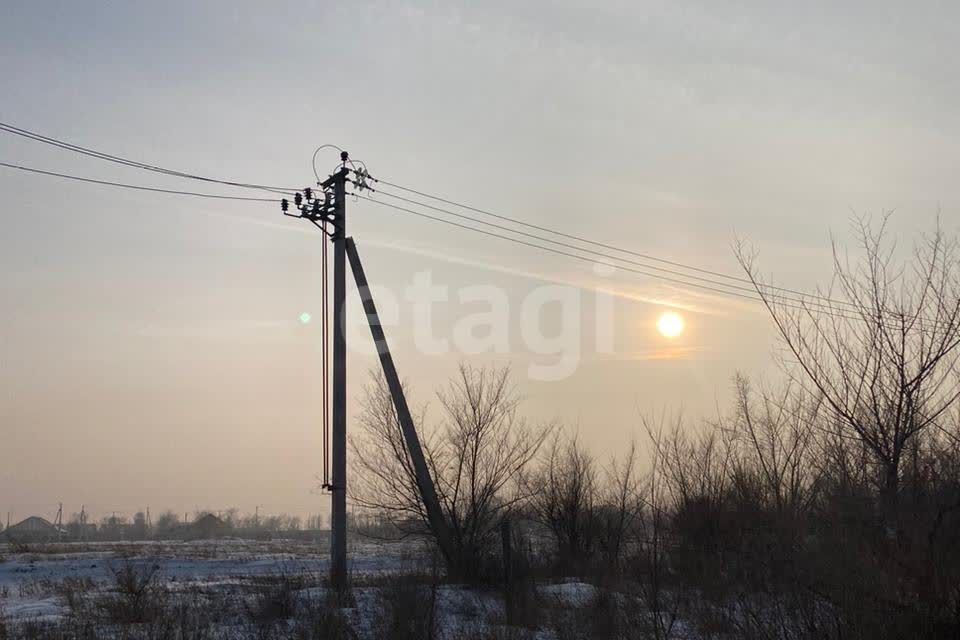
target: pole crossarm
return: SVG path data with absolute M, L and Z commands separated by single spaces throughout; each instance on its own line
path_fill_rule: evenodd
M 457 558 L 452 536 L 442 511 L 417 432 L 401 384 L 356 247 L 352 237 L 347 237 L 346 242 L 346 251 L 380 361 L 394 404 L 405 442 L 413 464 L 418 488 L 426 510 L 429 524 L 448 563 L 455 563 Z
M 331 175 L 325 180 L 320 183 L 320 186 L 324 189 L 326 189 L 333 185 L 339 180 L 345 180 L 349 174 L 349 170 L 345 167 L 343 167 L 335 173 Z

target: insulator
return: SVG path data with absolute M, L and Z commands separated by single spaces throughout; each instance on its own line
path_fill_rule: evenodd
M 286 213 L 288 211 L 289 207 L 289 201 L 285 198 L 284 197 L 281 201 L 281 208 L 282 212 Z
M 320 214 L 320 204 L 319 200 L 315 200 L 314 199 L 312 208 L 312 212 L 315 216 Z
M 298 207 L 302 204 L 303 198 L 301 193 L 297 192 L 295 195 L 294 200 L 296 206 Z
M 304 189 L 304 194 L 306 199 L 308 200 L 312 199 L 313 195 L 312 194 L 312 189 L 308 187 Z

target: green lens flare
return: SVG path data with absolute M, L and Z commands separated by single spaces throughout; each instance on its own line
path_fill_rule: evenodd
M 299 317 L 299 319 L 302 324 L 309 324 L 312 318 L 311 314 L 304 312 Z

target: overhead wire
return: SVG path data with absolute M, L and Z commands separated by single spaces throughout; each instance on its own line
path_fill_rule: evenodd
M 4 162 L 0 162 L 0 166 L 27 172 L 81 182 L 142 191 L 215 199 L 239 201 L 265 202 L 280 203 L 281 199 L 223 195 L 161 188 L 102 180 L 40 169 L 22 165 Z
M 428 209 L 486 226 L 562 247 L 575 250 L 643 268 L 694 280 L 716 286 L 723 287 L 752 294 L 756 292 L 756 288 L 732 283 L 720 282 L 710 278 L 686 273 L 673 269 L 648 264 L 585 247 L 583 247 L 490 222 L 471 216 L 459 213 L 440 207 L 387 192 L 379 189 L 376 193 L 390 197 L 415 206 L 424 207 Z M 835 309 L 821 301 L 817 296 L 805 295 L 798 299 L 790 296 L 784 296 L 789 300 L 808 304 L 826 309 Z M 759 285 L 765 290 L 771 289 L 766 285 Z
M 354 197 L 392 208 L 416 216 L 474 232 L 590 263 L 597 264 L 680 285 L 699 289 L 722 295 L 735 297 L 770 307 L 775 306 L 798 310 L 811 314 L 817 314 L 838 319 L 858 321 L 867 320 L 874 322 L 879 320 L 875 317 L 866 318 L 859 309 L 842 309 L 820 302 L 813 302 L 802 299 L 798 300 L 776 293 L 752 291 L 753 295 L 714 287 L 632 268 L 565 251 L 466 225 L 370 198 L 353 192 Z M 898 325 L 887 322 L 882 325 L 887 328 L 899 329 Z M 588 252 L 586 249 L 567 245 L 567 248 Z M 944 325 L 944 321 L 930 320 L 933 324 Z M 482 221 L 467 217 L 470 221 L 490 225 Z M 538 236 L 532 236 L 536 239 L 550 241 Z M 604 254 L 599 254 L 603 257 L 618 259 Z
M 55 138 L 17 127 L 0 121 L 0 131 L 5 132 L 66 150 L 102 160 L 130 167 L 176 177 L 248 189 L 253 189 L 285 194 L 296 191 L 297 189 L 219 179 L 167 168 L 137 161 L 74 144 Z
M 371 198 L 354 192 L 354 197 L 419 217 L 533 248 L 593 264 L 598 264 L 683 286 L 690 287 L 729 297 L 734 297 L 758 303 L 767 303 L 771 300 L 778 305 L 810 312 L 816 312 L 844 319 L 858 319 L 854 316 L 844 315 L 850 311 L 802 300 L 796 300 L 776 294 L 779 298 L 768 296 L 766 300 L 761 296 L 729 289 L 730 285 L 701 279 L 710 284 L 703 284 L 630 267 L 618 262 L 608 262 L 592 257 L 546 246 L 514 237 L 474 227 Z M 168 189 L 96 179 L 40 169 L 1 161 L 0 166 L 41 175 L 106 186 L 176 195 L 227 200 L 280 203 L 280 199 L 246 197 Z M 543 242 L 549 242 L 572 250 L 595 255 L 615 261 L 625 261 L 621 258 L 522 232 L 415 201 L 406 198 L 408 203 L 426 207 L 464 219 Z M 639 263 L 626 261 L 635 266 L 650 267 Z M 692 277 L 685 274 L 678 274 L 684 277 Z
M 878 321 L 875 316 L 865 317 L 861 306 L 854 301 L 837 299 L 818 293 L 810 293 L 732 275 L 654 256 L 560 231 L 482 209 L 400 185 L 372 176 L 364 165 L 363 173 L 354 171 L 357 175 L 355 185 L 383 195 L 477 223 L 533 238 L 538 240 L 642 267 L 708 283 L 714 286 L 730 288 L 760 296 L 754 299 L 768 306 L 772 304 L 808 311 L 812 310 L 836 317 L 851 319 Z M 569 244 L 495 224 L 391 193 L 381 188 L 371 189 L 367 181 L 389 186 L 424 197 L 526 227 L 653 261 L 750 285 L 745 287 L 643 263 Z M 948 324 L 945 320 L 927 317 L 921 320 L 936 326 Z M 886 323 L 886 328 L 898 328 L 897 325 Z M 669 278 L 647 274 L 651 277 Z M 686 283 L 690 286 L 702 286 Z
M 384 185 L 459 208 L 567 239 L 689 271 L 704 274 L 707 278 L 653 265 L 642 263 L 576 246 L 468 217 L 466 219 L 550 243 L 587 252 L 650 269 L 741 291 L 754 292 L 757 284 L 748 279 L 663 258 L 568 233 L 445 198 L 370 175 L 363 162 L 347 159 L 355 173 L 375 183 Z M 167 175 L 243 188 L 261 189 L 285 195 L 299 189 L 223 180 L 180 171 L 136 161 L 70 143 L 5 123 L 0 122 L 0 130 L 64 149 L 100 159 Z M 832 309 L 834 305 L 856 308 L 852 302 L 833 299 L 824 296 L 770 284 L 762 284 L 763 289 L 791 295 L 785 297 L 800 296 L 799 301 Z M 460 214 L 378 189 L 383 195 L 458 217 L 465 217 Z M 320 151 L 326 148 L 342 149 L 334 144 L 325 144 L 318 147 L 313 154 L 312 163 L 315 176 L 319 182 L 316 159 Z M 713 278 L 719 278 L 736 284 L 718 282 Z M 363 167 L 363 173 L 357 170 L 357 162 Z M 819 301 L 829 303 L 824 306 Z
M 608 265 L 648 276 L 725 295 L 763 302 L 774 296 L 779 297 L 778 304 L 808 310 L 812 306 L 835 315 L 841 311 L 852 313 L 856 311 L 855 303 L 769 284 L 760 284 L 751 280 L 658 257 L 561 231 L 465 204 L 371 176 L 362 162 L 363 172 L 357 170 L 357 161 L 348 160 L 354 172 L 361 178 L 446 204 L 535 230 L 628 255 L 729 281 L 725 282 L 639 262 L 499 225 L 411 199 L 380 189 L 375 190 L 388 197 L 504 231 L 569 249 L 708 284 L 701 284 L 627 268 L 620 264 Z M 285 195 L 298 189 L 217 179 L 136 161 L 92 149 L 0 122 L 0 131 L 9 133 L 95 158 L 166 175 L 242 188 L 264 190 Z M 10 163 L 0 163 L 0 166 L 51 176 L 91 183 L 145 191 L 218 199 L 275 202 L 280 200 L 201 193 L 101 180 L 43 170 Z M 563 255 L 571 254 L 487 232 L 487 234 Z M 316 155 L 323 149 L 329 147 L 340 149 L 337 145 L 328 144 L 319 146 L 313 157 L 314 174 L 320 181 L 316 169 Z M 451 224 L 452 222 L 394 206 L 395 209 Z M 577 254 L 577 259 L 603 263 Z M 465 225 L 454 225 L 475 231 L 481 231 Z M 386 204 L 373 199 L 359 196 L 378 204 Z M 838 305 L 851 309 L 837 309 Z
M 347 159 L 355 173 L 370 181 L 476 213 L 546 233 L 646 260 L 710 276 L 706 278 L 621 258 L 496 225 L 491 226 L 550 243 L 591 253 L 642 267 L 741 291 L 754 292 L 758 284 L 752 280 L 659 257 L 562 231 L 445 198 L 370 175 L 363 162 Z M 286 195 L 299 189 L 217 179 L 136 161 L 67 142 L 6 123 L 0 122 L 0 130 L 87 156 L 161 174 L 243 188 L 264 190 Z M 760 284 L 765 291 L 789 294 L 786 298 L 831 309 L 836 305 L 856 309 L 856 303 L 770 284 Z M 451 211 L 409 199 L 377 188 L 377 193 L 454 216 L 465 217 Z M 317 154 L 325 148 L 343 149 L 334 144 L 323 144 L 315 150 L 312 161 L 315 177 L 319 180 L 316 164 Z M 133 188 L 173 193 L 177 190 L 129 186 Z M 241 199 L 210 194 L 194 194 L 200 197 L 216 197 L 224 199 Z M 492 224 L 470 217 L 465 218 L 474 222 L 487 225 Z M 730 284 L 718 282 L 713 277 L 740 284 Z M 364 168 L 362 173 L 356 169 L 358 163 Z
M 752 288 L 754 284 L 750 279 L 663 258 L 577 235 L 540 225 L 534 224 L 518 218 L 504 215 L 408 187 L 366 174 L 366 179 L 374 182 L 469 211 L 568 239 L 647 260 L 747 285 Z M 800 296 L 804 299 L 819 299 L 832 304 L 856 307 L 851 301 L 833 299 L 822 295 L 774 285 L 762 285 L 769 290 Z M 376 192 L 395 198 L 401 198 L 378 187 Z M 650 268 L 656 268 L 650 265 L 644 265 Z
M 423 207 L 475 223 L 577 251 L 632 265 L 644 269 L 648 269 L 709 284 L 708 290 L 719 292 L 715 287 L 722 287 L 724 292 L 741 292 L 738 297 L 743 297 L 743 293 L 750 294 L 752 299 L 764 302 L 764 295 L 769 299 L 776 295 L 778 305 L 788 301 L 795 308 L 809 307 L 821 311 L 833 313 L 840 311 L 855 313 L 857 309 L 840 309 L 835 305 L 838 301 L 810 294 L 800 294 L 796 297 L 783 294 L 784 289 L 760 283 L 750 287 L 733 284 L 644 263 L 588 248 L 560 241 L 490 222 L 394 194 L 379 189 L 374 192 L 414 205 Z M 650 277 L 658 278 L 662 276 L 636 271 Z M 682 281 L 683 285 L 694 286 L 694 282 Z M 763 292 L 759 298 L 752 296 Z M 354 186 L 360 186 L 355 181 Z M 624 268 L 618 263 L 617 267 Z M 669 278 L 665 279 L 678 282 Z
M 656 274 L 566 251 L 471 226 L 378 200 L 356 193 L 351 193 L 354 197 L 412 215 L 477 233 L 589 263 L 606 266 L 683 286 L 696 288 L 725 296 L 735 297 L 757 303 L 764 304 L 764 299 L 758 295 L 752 295 L 682 280 L 673 277 Z M 814 312 L 849 320 L 856 320 L 855 316 L 845 315 L 837 309 L 813 309 L 805 303 L 800 303 L 778 300 L 778 305 L 809 312 Z

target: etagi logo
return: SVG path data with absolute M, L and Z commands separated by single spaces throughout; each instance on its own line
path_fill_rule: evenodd
M 425 355 L 459 354 L 464 355 L 527 353 L 534 357 L 526 372 L 530 379 L 538 381 L 558 381 L 573 375 L 579 366 L 584 346 L 592 338 L 597 353 L 612 353 L 614 349 L 614 295 L 606 290 L 585 291 L 579 287 L 563 284 L 546 284 L 530 289 L 516 304 L 502 287 L 486 284 L 453 287 L 435 282 L 432 270 L 417 272 L 400 296 L 389 287 L 372 285 L 370 289 L 389 343 L 393 344 L 390 328 L 404 328 L 411 331 L 415 349 Z M 348 300 L 348 318 L 355 331 L 367 333 L 365 313 L 358 299 L 352 295 Z M 349 347 L 359 353 L 376 356 L 376 347 L 369 339 L 349 340 Z M 598 264 L 593 270 L 597 275 L 610 276 L 615 269 Z M 584 325 L 592 325 L 592 336 L 584 335 Z

